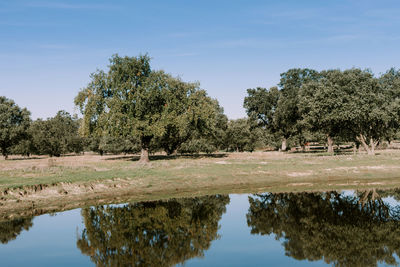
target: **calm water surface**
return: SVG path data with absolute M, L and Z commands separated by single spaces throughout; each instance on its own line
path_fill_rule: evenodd
M 397 254 L 400 250 L 400 190 L 383 191 L 377 190 L 355 192 L 351 191 L 316 193 L 285 193 L 277 194 L 267 193 L 255 195 L 218 195 L 162 201 L 147 202 L 101 206 L 68 211 L 55 214 L 0 222 L 0 248 L 1 266 L 162 266 L 186 265 L 185 266 L 316 266 L 328 265 L 357 266 L 395 265 L 400 262 Z

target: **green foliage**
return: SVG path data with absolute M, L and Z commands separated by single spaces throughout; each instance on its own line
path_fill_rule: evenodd
M 274 124 L 274 117 L 278 102 L 280 93 L 277 87 L 273 87 L 268 90 L 264 88 L 258 87 L 255 89 L 247 89 L 248 96 L 244 100 L 244 107 L 250 119 L 257 121 L 261 126 L 265 126 L 273 132 L 274 132 L 276 128 Z
M 302 116 L 299 110 L 299 94 L 302 87 L 307 82 L 318 79 L 319 75 L 317 71 L 309 69 L 291 69 L 286 72 L 281 74 L 281 79 L 279 85 L 280 91 L 280 95 L 274 115 L 274 122 L 278 131 L 285 139 L 295 135 L 301 135 L 303 130 L 303 125 L 300 123 Z
M 400 129 L 400 71 L 392 68 L 379 78 L 375 78 L 371 72 L 358 69 L 352 69 L 344 71 L 336 70 L 323 71 L 319 73 L 309 69 L 291 69 L 281 75 L 281 80 L 279 84 L 279 90 L 273 87 L 269 91 L 264 88 L 248 89 L 248 95 L 243 102 L 249 118 L 268 130 L 269 134 L 282 136 L 282 149 L 286 148 L 287 142 L 292 142 L 296 145 L 304 146 L 308 142 L 313 141 L 324 142 L 323 139 L 328 140 L 329 150 L 333 152 L 333 140 L 358 143 L 362 145 L 369 154 L 374 154 L 375 146 L 385 140 L 393 140 Z
M 82 214 L 86 228 L 82 232 L 76 244 L 83 254 L 88 255 L 97 266 L 172 266 L 178 264 L 182 264 L 190 258 L 203 256 L 205 251 L 210 247 L 212 241 L 219 237 L 217 233 L 219 227 L 218 223 L 226 209 L 225 207 L 229 202 L 229 197 L 220 195 L 181 199 L 173 199 L 166 201 L 158 201 L 129 204 L 122 206 L 101 206 L 83 209 Z
M 203 138 L 197 138 L 195 137 L 183 143 L 180 147 L 178 151 L 180 153 L 189 153 L 189 154 L 202 152 L 209 153 L 215 152 L 217 149 L 210 141 L 209 139 Z
M 33 122 L 29 130 L 30 134 L 31 134 L 35 152 L 39 154 L 47 154 L 51 156 L 59 156 L 71 152 L 79 153 L 83 151 L 84 147 L 83 139 L 79 137 L 78 133 L 79 123 L 77 119 L 70 116 L 70 114 L 64 111 L 59 111 L 55 117 L 44 120 L 39 119 Z
M 140 151 L 138 140 L 120 138 L 116 137 L 108 136 L 103 136 L 99 142 L 97 150 L 102 151 L 102 153 L 111 153 L 115 154 L 124 153 L 136 153 Z
M 209 134 L 215 128 L 218 111 L 218 103 L 207 96 L 206 92 L 200 89 L 198 83 L 187 83 L 161 71 L 152 71 L 150 67 L 150 59 L 147 55 L 136 57 L 120 57 L 116 55 L 111 58 L 108 72 L 100 71 L 91 75 L 92 80 L 87 87 L 82 90 L 75 99 L 75 104 L 79 106 L 84 117 L 81 129 L 82 133 L 88 136 L 102 136 L 109 135 L 115 137 L 127 139 L 138 137 L 141 150 L 146 152 L 140 160 L 149 160 L 146 154 L 153 144 L 162 148 L 169 154 L 177 150 L 181 144 L 189 139 L 194 131 L 198 131 L 202 134 Z
M 301 91 L 300 109 L 303 115 L 303 120 L 312 131 L 320 131 L 331 137 L 340 137 L 352 141 L 357 140 L 365 147 L 368 152 L 372 154 L 377 143 L 383 139 L 389 139 L 394 135 L 395 131 L 399 126 L 400 97 L 396 72 L 390 71 L 383 76 L 380 80 L 376 78 L 368 71 L 362 71 L 358 69 L 352 69 L 344 71 L 336 70 L 325 71 L 321 72 L 321 78 L 317 81 L 311 81 L 304 85 Z
M 30 124 L 30 112 L 25 108 L 21 109 L 18 105 L 15 104 L 13 100 L 7 99 L 6 97 L 0 96 L 0 150 L 3 156 L 7 158 L 10 152 L 10 149 L 17 144 L 26 137 L 26 132 Z
M 399 257 L 400 241 L 400 215 L 398 207 L 391 207 L 382 200 L 375 190 L 371 191 L 359 192 L 354 196 L 334 192 L 320 193 L 293 193 L 265 194 L 249 197 L 250 207 L 247 217 L 248 224 L 251 228 L 251 233 L 265 235 L 274 234 L 277 239 L 283 239 L 283 244 L 287 255 L 299 260 L 306 259 L 312 261 L 323 259 L 326 263 L 330 263 L 336 266 L 376 266 L 381 262 L 387 264 L 396 264 L 395 254 Z
M 24 139 L 19 142 L 19 143 L 12 147 L 11 152 L 11 154 L 18 154 L 20 155 L 29 157 L 30 155 L 35 153 L 36 151 L 34 144 L 32 140 L 32 136 L 29 133 L 29 128 L 26 135 Z
M 225 143 L 228 150 L 240 152 L 247 151 L 253 152 L 255 148 L 264 146 L 264 132 L 259 128 L 251 127 L 253 122 L 247 119 L 243 118 L 242 119 L 232 120 L 228 121 L 228 126 L 226 132 Z

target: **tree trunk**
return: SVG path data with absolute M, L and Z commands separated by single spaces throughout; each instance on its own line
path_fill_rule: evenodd
M 327 138 L 328 148 L 328 153 L 334 153 L 333 144 L 334 142 L 332 137 L 328 136 Z
M 139 162 L 142 163 L 148 163 L 149 161 L 149 153 L 148 148 L 142 148 L 141 153 L 140 159 Z
M 284 137 L 282 140 L 281 150 L 284 151 L 288 150 L 287 149 L 287 139 Z
M 370 155 L 375 155 L 375 144 L 373 138 L 370 138 L 370 148 L 371 146 L 370 150 L 372 152 L 368 154 Z
M 366 142 L 366 139 L 364 135 L 360 134 L 357 138 L 360 142 L 364 148 L 368 155 L 375 155 L 375 146 L 377 142 L 374 142 L 373 138 L 370 138 L 370 142 L 369 146 Z

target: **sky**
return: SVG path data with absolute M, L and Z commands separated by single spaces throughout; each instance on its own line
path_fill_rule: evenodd
M 291 68 L 312 68 L 318 70 L 337 68 L 343 69 L 355 67 L 372 70 L 377 76 L 392 67 L 400 68 L 400 1 L 338 0 L 312 0 L 252 1 L 248 0 L 156 1 L 120 1 L 82 0 L 72 1 L 64 0 L 38 1 L 0 0 L 0 95 L 12 99 L 21 107 L 27 107 L 34 119 L 54 116 L 58 110 L 65 110 L 73 114 L 78 112 L 73 103 L 74 96 L 90 82 L 90 74 L 99 69 L 106 69 L 113 54 L 132 56 L 147 53 L 152 57 L 152 69 L 162 69 L 187 81 L 198 81 L 210 96 L 217 99 L 230 120 L 246 116 L 243 105 L 246 89 L 260 86 L 268 88 L 277 84 L 281 73 Z

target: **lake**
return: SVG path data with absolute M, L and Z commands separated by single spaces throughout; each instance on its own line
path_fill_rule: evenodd
M 218 195 L 157 201 L 98 206 L 0 222 L 0 254 L 2 266 L 176 266 L 320 266 L 324 265 L 360 266 L 395 265 L 400 262 L 397 254 L 400 250 L 400 190 L 378 190 L 373 189 L 365 191 L 340 191 L 305 193 L 275 193 Z

